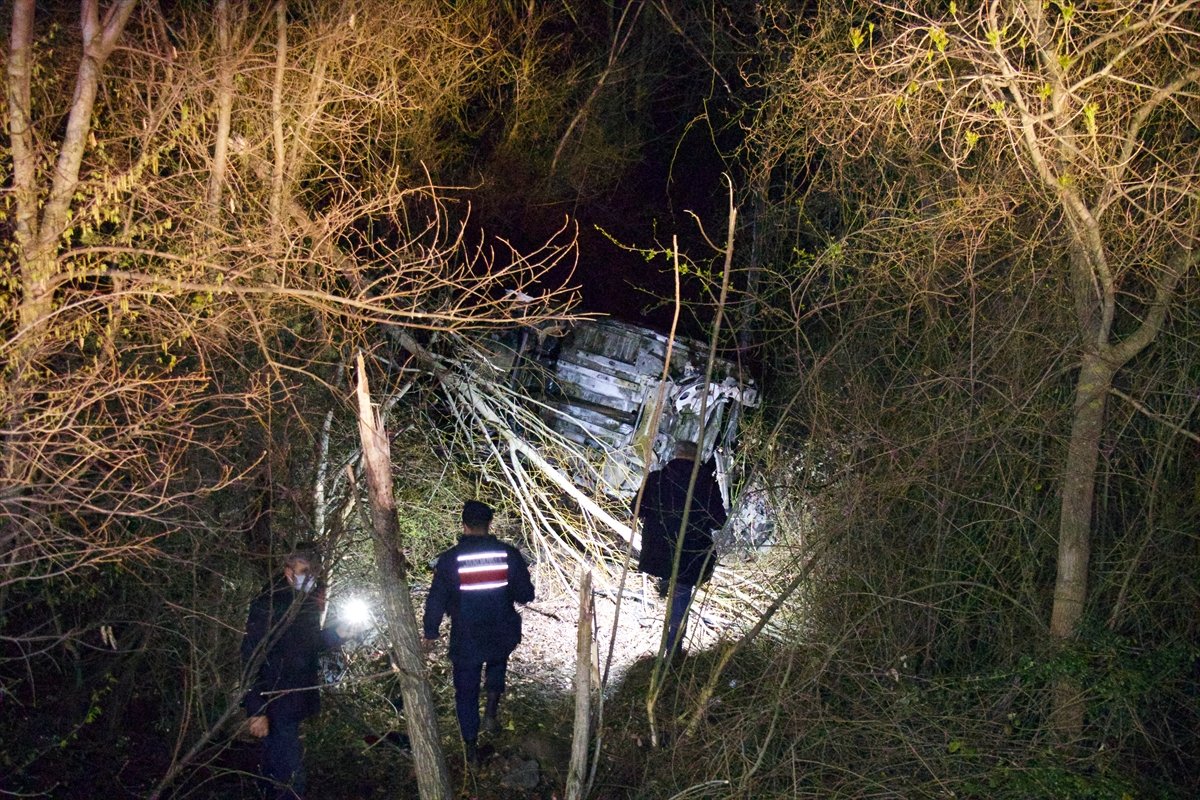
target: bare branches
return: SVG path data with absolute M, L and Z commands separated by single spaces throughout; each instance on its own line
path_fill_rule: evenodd
M 15 253 L 0 359 L 27 365 L 0 380 L 0 424 L 4 469 L 0 482 L 0 590 L 37 598 L 37 587 L 106 569 L 158 569 L 164 559 L 217 537 L 239 549 L 277 546 L 225 519 L 249 487 L 278 470 L 308 468 L 298 454 L 318 438 L 330 408 L 340 403 L 339 371 L 350 348 L 375 344 L 383 326 L 431 330 L 473 329 L 559 318 L 571 303 L 575 229 L 568 221 L 545 246 L 526 252 L 467 243 L 463 214 L 420 162 L 441 160 L 432 132 L 453 119 L 489 51 L 434 5 L 361 2 L 348 12 L 344 3 L 313 4 L 314 24 L 287 29 L 282 1 L 263 14 L 222 2 L 216 12 L 175 6 L 165 21 L 156 6 L 134 18 L 132 2 L 86 3 L 83 39 L 68 42 L 81 56 L 38 63 L 32 1 L 15 5 L 6 87 L 14 163 Z M 66 133 L 57 151 L 47 149 L 64 114 Z M 303 519 L 307 497 L 282 510 Z M 115 48 L 122 29 L 129 46 Z
M 594 456 L 565 440 L 546 425 L 523 396 L 505 383 L 503 374 L 498 374 L 485 353 L 464 339 L 457 339 L 453 361 L 442 361 L 403 332 L 399 342 L 436 376 L 454 415 L 455 424 L 468 440 L 478 443 L 482 452 L 478 467 L 490 473 L 490 468 L 499 468 L 502 474 L 488 477 L 494 482 L 511 490 L 529 526 L 557 556 L 556 561 L 570 559 L 587 568 L 601 567 L 619 557 L 620 551 L 605 537 L 598 535 L 597 527 L 616 534 L 625 543 L 635 535 L 609 506 L 612 502 L 603 494 L 603 477 Z M 558 493 L 564 493 L 584 514 L 573 517 L 554 496 Z M 566 586 L 570 576 L 565 573 L 561 576 Z
M 562 153 L 577 125 L 586 120 L 591 107 L 615 68 L 622 53 L 627 46 L 637 24 L 638 19 L 645 6 L 644 0 L 637 0 L 624 6 L 613 33 L 606 64 L 597 79 L 591 92 L 571 119 L 562 135 L 551 159 L 550 174 L 555 172 Z
M 1121 399 L 1135 408 L 1140 413 L 1180 435 L 1200 445 L 1200 435 L 1184 428 L 1159 415 L 1126 393 L 1114 388 L 1109 388 L 1110 394 Z
M 906 521 L 897 531 L 886 515 L 873 524 L 925 554 L 911 565 L 913 575 L 971 564 L 1024 602 L 1032 613 L 1046 610 L 1038 592 L 1055 583 L 1049 631 L 1063 646 L 1076 641 L 1087 615 L 1108 601 L 1108 560 L 1092 563 L 1093 531 L 1120 538 L 1130 526 L 1152 537 L 1145 517 L 1123 506 L 1160 503 L 1161 481 L 1145 479 L 1126 495 L 1113 488 L 1130 479 L 1125 460 L 1166 459 L 1110 420 L 1106 400 L 1116 390 L 1153 409 L 1172 391 L 1149 361 L 1194 359 L 1194 349 L 1170 337 L 1175 325 L 1190 326 L 1194 290 L 1200 152 L 1194 147 L 1199 111 L 1200 41 L 1192 0 L 1055 4 L 1021 0 L 942 4 L 831 0 L 785 25 L 775 64 L 760 83 L 768 99 L 753 135 L 752 164 L 765 152 L 771 186 L 794 184 L 798 215 L 777 212 L 796 239 L 780 242 L 776 264 L 766 270 L 765 312 L 776 311 L 780 369 L 794 368 L 797 396 L 781 410 L 780 432 L 799 408 L 831 449 L 874 475 L 873 499 Z M 1079 734 L 1081 686 L 1059 694 L 1060 730 Z M 1029 552 L 1054 553 L 1055 574 L 1027 577 Z M 1181 403 L 1154 419 L 1177 433 L 1189 429 Z M 893 576 L 876 574 L 865 557 L 858 567 L 874 585 L 893 585 Z M 1011 535 L 1027 537 L 1028 550 L 999 557 Z M 1074 383 L 1069 401 L 1053 389 L 1066 374 Z M 925 648 L 956 658 L 932 633 Z M 986 557 L 972 542 L 990 528 Z M 899 547 L 887 559 L 893 568 L 909 556 Z M 937 609 L 928 625 L 942 624 L 946 610 Z M 905 524 L 926 533 L 908 541 Z M 779 3 L 775 19 L 790 21 Z M 919 490 L 907 482 L 924 473 Z
M 805 134 L 816 142 L 806 148 L 822 161 L 813 190 L 846 182 L 849 170 L 880 176 L 890 190 L 855 227 L 855 237 L 894 236 L 896 220 L 908 218 L 911 232 L 943 229 L 948 237 L 971 237 L 988 228 L 1009 228 L 1010 209 L 1039 207 L 1049 220 L 1062 220 L 1070 233 L 1054 255 L 1072 268 L 1075 314 L 1093 349 L 1108 347 L 1120 314 L 1118 296 L 1131 291 L 1141 294 L 1147 307 L 1157 307 L 1153 295 L 1170 286 L 1172 250 L 1193 247 L 1191 196 L 1200 168 L 1195 149 L 1186 145 L 1200 50 L 1200 39 L 1180 21 L 1192 4 L 1180 1 L 1145 4 L 1121 3 L 1090 7 L 996 2 L 931 14 L 885 3 L 863 5 L 879 12 L 867 28 L 854 28 L 848 46 L 837 47 L 832 37 L 843 16 L 835 13 L 824 21 L 831 36 L 798 47 L 823 50 L 805 84 L 777 92 L 787 102 L 806 102 L 796 113 L 773 114 L 772 126 L 805 119 Z M 980 216 L 931 218 L 928 210 L 943 202 L 970 203 L 974 195 L 993 198 Z M 901 151 L 925 174 L 898 192 L 905 173 L 896 169 Z M 919 205 L 920 217 L 893 214 L 897 199 L 904 206 Z M 1149 130 L 1144 123 L 1157 110 L 1171 109 Z M 897 128 L 911 138 L 907 143 L 894 137 Z
M 40 336 L 51 301 L 48 283 L 53 277 L 53 254 L 66 229 L 71 202 L 76 191 L 102 69 L 124 28 L 135 4 L 134 0 L 120 0 L 110 7 L 101 26 L 98 16 L 98 0 L 89 0 L 81 8 L 84 37 L 73 96 L 66 110 L 66 125 L 53 170 L 42 187 L 38 185 L 38 161 L 41 156 L 34 145 L 35 123 L 31 115 L 31 52 L 33 40 L 34 3 L 24 1 L 15 3 L 13 12 L 7 90 L 13 153 L 14 186 L 17 205 L 16 222 L 17 260 L 23 292 L 17 311 L 18 324 L 34 338 Z M 27 353 L 19 350 L 16 363 L 19 375 L 28 368 Z

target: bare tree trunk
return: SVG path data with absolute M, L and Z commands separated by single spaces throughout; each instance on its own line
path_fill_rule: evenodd
M 330 409 L 326 414 L 323 421 L 318 442 L 317 467 L 317 473 L 314 481 L 313 496 L 313 506 L 314 531 L 319 535 L 323 535 L 326 529 L 328 517 L 327 488 L 330 454 L 330 438 L 334 414 L 334 410 Z
M 217 127 L 207 199 L 214 225 L 220 218 L 223 187 L 226 181 L 226 177 L 233 96 L 233 59 L 229 0 L 218 0 L 216 10 L 219 57 L 216 104 L 217 108 Z
M 283 191 L 285 148 L 283 122 L 282 96 L 287 54 L 287 5 L 285 0 L 278 0 L 275 6 L 277 32 L 275 72 L 271 107 L 274 156 L 269 204 L 269 212 L 273 227 L 278 228 Z
M 392 653 L 398 667 L 406 721 L 414 758 L 420 797 L 424 800 L 448 800 L 452 795 L 449 778 L 438 736 L 438 721 L 432 692 L 426 678 L 425 665 L 419 644 L 419 632 L 407 582 L 405 561 L 401 551 L 391 473 L 390 446 L 382 423 L 371 406 L 364 359 L 361 353 L 357 357 L 359 425 L 369 495 L 375 555 L 378 568 L 385 615 L 392 643 Z
M 1053 636 L 1060 639 L 1069 639 L 1076 633 L 1087 596 L 1087 568 L 1090 551 L 1090 531 L 1100 439 L 1103 430 L 1105 403 L 1114 373 L 1113 369 L 1094 353 L 1084 357 L 1077 382 L 1070 440 L 1065 464 L 1059 532 L 1058 567 L 1050 629 Z
M 123 31 L 137 0 L 120 0 L 111 5 L 101 21 L 98 0 L 83 0 L 80 7 L 83 53 L 77 72 L 75 87 L 62 138 L 48 185 L 39 185 L 39 151 L 36 140 L 32 105 L 33 55 L 35 0 L 15 0 L 12 6 L 5 92 L 9 142 L 13 162 L 12 195 L 15 204 L 13 240 L 19 276 L 20 296 L 15 315 L 17 330 L 12 335 L 5 391 L 11 396 L 19 395 L 34 370 L 37 353 L 48 326 L 59 264 L 56 255 L 70 220 L 69 211 L 75 195 L 103 66 Z M 6 485 L 24 485 L 37 460 L 24 457 L 20 439 L 8 434 L 3 442 L 2 476 Z M 11 518 L 0 529 L 0 569 L 23 534 Z M 23 413 L 20 401 L 14 403 L 3 423 L 10 433 Z
M 575 712 L 572 749 L 566 787 L 566 800 L 581 800 L 584 795 L 584 785 L 588 764 L 590 721 L 592 642 L 592 601 L 591 572 L 580 568 L 579 611 L 577 633 L 577 657 L 575 679 Z
M 1051 636 L 1060 641 L 1071 640 L 1077 632 L 1086 601 L 1092 515 L 1100 441 L 1104 425 L 1105 402 L 1114 374 L 1114 369 L 1095 353 L 1084 356 L 1077 382 L 1071 433 L 1063 476 L 1056 579 L 1050 628 Z M 1065 744 L 1073 740 L 1082 732 L 1084 708 L 1080 688 L 1075 681 L 1063 678 L 1055 684 L 1052 723 Z
M 1063 474 L 1056 579 L 1050 626 L 1051 637 L 1060 642 L 1069 641 L 1077 635 L 1087 601 L 1087 588 L 1094 500 L 1101 438 L 1104 431 L 1106 398 L 1112 388 L 1114 374 L 1155 340 L 1162 326 L 1179 281 L 1196 264 L 1196 257 L 1182 247 L 1171 258 L 1168 272 L 1157 285 L 1154 298 L 1143 321 L 1134 332 L 1116 344 L 1103 343 L 1083 355 L 1076 385 L 1071 434 Z M 1083 687 L 1074 679 L 1064 676 L 1055 683 L 1051 722 L 1061 744 L 1070 744 L 1078 741 L 1082 733 L 1084 717 Z M 1107 339 L 1110 323 L 1103 323 L 1102 336 Z M 1087 315 L 1081 311 L 1086 330 Z
M 34 349 L 48 322 L 58 264 L 56 254 L 69 221 L 69 212 L 76 190 L 103 66 L 123 31 L 137 0 L 118 0 L 100 20 L 98 0 L 83 0 L 81 11 L 83 54 L 77 72 L 74 92 L 49 187 L 37 186 L 37 155 L 31 113 L 31 56 L 35 3 L 31 0 L 18 0 L 13 5 L 8 72 L 9 133 L 13 157 L 13 192 L 16 204 L 15 240 L 22 290 L 18 313 L 19 329 L 15 350 L 16 380 L 21 380 L 28 366 L 27 357 Z

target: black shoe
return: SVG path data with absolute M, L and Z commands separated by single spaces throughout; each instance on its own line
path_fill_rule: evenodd
M 476 740 L 464 741 L 465 755 L 466 764 L 472 767 L 478 767 L 480 762 Z
M 498 734 L 501 729 L 498 719 L 494 716 L 484 716 L 481 725 L 481 730 L 485 733 L 492 735 Z
M 677 644 L 676 646 L 665 651 L 659 651 L 663 653 L 663 660 L 669 665 L 677 665 L 687 657 L 687 650 L 681 644 Z

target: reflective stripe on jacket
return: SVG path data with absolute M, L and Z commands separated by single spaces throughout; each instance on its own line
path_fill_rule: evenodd
M 423 626 L 426 639 L 437 639 L 443 617 L 449 614 L 451 621 L 449 653 L 452 660 L 470 663 L 505 659 L 521 640 L 521 618 L 513 603 L 528 603 L 534 599 L 534 590 L 525 559 L 517 549 L 490 535 L 464 535 L 456 545 L 438 556 L 431 588 L 426 602 Z

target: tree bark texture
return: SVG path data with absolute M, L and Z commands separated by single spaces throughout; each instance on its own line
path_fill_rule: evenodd
M 274 227 L 278 228 L 283 191 L 285 149 L 283 115 L 283 87 L 287 64 L 287 5 L 285 0 L 277 0 L 275 7 L 277 37 L 276 44 L 276 57 L 271 109 L 273 150 L 274 155 L 269 204 L 269 212 Z
M 223 189 L 226 181 L 233 98 L 233 55 L 229 0 L 217 0 L 216 11 L 219 54 L 216 102 L 217 110 L 217 130 L 214 144 L 212 170 L 210 176 L 207 199 L 214 225 L 220 220 Z
M 432 692 L 426 679 L 425 664 L 419 645 L 420 635 L 407 582 L 405 561 L 401 551 L 391 473 L 390 446 L 383 424 L 371 405 L 364 361 L 361 352 L 357 360 L 358 379 L 357 386 L 359 425 L 370 504 L 374 546 L 386 619 L 392 644 L 392 654 L 398 668 L 407 726 L 414 759 L 421 800 L 448 800 L 452 795 L 449 778 L 438 735 L 437 714 Z
M 1138 328 L 1115 344 L 1110 344 L 1111 320 L 1103 305 L 1093 310 L 1102 317 L 1097 324 L 1082 295 L 1089 291 L 1086 281 L 1076 280 L 1076 299 L 1083 336 L 1098 330 L 1101 341 L 1082 355 L 1074 398 L 1070 440 L 1063 469 L 1056 574 L 1050 626 L 1051 639 L 1063 643 L 1077 637 L 1088 598 L 1088 577 L 1099 454 L 1105 426 L 1106 400 L 1117 372 L 1155 340 L 1162 326 L 1179 280 L 1196 263 L 1191 251 L 1180 248 L 1170 257 L 1168 273 L 1157 282 L 1154 298 Z M 1061 744 L 1076 743 L 1082 734 L 1085 708 L 1083 689 L 1076 680 L 1065 676 L 1055 682 L 1050 720 Z
M 1103 431 L 1106 400 L 1115 370 L 1098 355 L 1090 354 L 1083 358 L 1077 382 L 1070 439 L 1064 470 L 1059 531 L 1057 573 L 1050 629 L 1052 636 L 1063 641 L 1076 635 L 1087 597 L 1088 564 L 1090 553 L 1090 535 L 1100 441 Z
M 581 800 L 584 796 L 585 778 L 589 761 L 588 757 L 591 716 L 592 603 L 591 574 L 588 570 L 580 569 L 579 611 L 577 633 L 577 655 L 575 679 L 575 712 L 571 755 L 569 765 L 566 789 L 566 800 Z
M 1098 355 L 1089 354 L 1084 357 L 1077 382 L 1070 440 L 1063 475 L 1056 579 L 1050 627 L 1051 637 L 1060 642 L 1070 641 L 1077 635 L 1087 599 L 1088 571 L 1097 467 L 1101 437 L 1103 433 L 1106 399 L 1115 370 Z M 1062 744 L 1070 744 L 1078 740 L 1083 728 L 1085 706 L 1082 688 L 1075 679 L 1065 676 L 1056 680 L 1053 690 L 1052 724 Z

